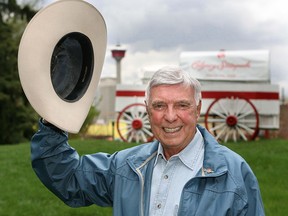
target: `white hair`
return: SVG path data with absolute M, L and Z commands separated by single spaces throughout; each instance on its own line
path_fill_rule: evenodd
M 149 82 L 149 83 L 146 89 L 145 96 L 146 103 L 149 103 L 150 91 L 153 87 L 161 85 L 168 85 L 183 84 L 183 85 L 192 87 L 194 89 L 195 93 L 194 97 L 197 105 L 198 105 L 201 100 L 201 86 L 200 82 L 196 79 L 188 72 L 177 66 L 166 66 L 156 71 Z

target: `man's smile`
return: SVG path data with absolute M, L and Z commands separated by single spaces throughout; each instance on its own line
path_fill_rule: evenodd
M 177 132 L 181 130 L 182 126 L 178 126 L 180 127 L 173 127 L 175 128 L 167 127 L 163 127 L 163 130 L 167 133 L 173 133 Z

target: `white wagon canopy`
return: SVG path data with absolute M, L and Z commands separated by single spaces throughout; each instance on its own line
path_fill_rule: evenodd
M 265 50 L 251 50 L 249 51 L 234 51 L 200 52 L 183 52 L 180 56 L 180 66 L 185 69 L 191 72 L 198 80 L 225 81 L 234 82 L 232 81 L 265 82 L 270 82 L 269 63 L 269 51 Z

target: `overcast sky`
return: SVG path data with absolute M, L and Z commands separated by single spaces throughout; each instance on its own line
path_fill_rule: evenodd
M 269 50 L 271 55 L 270 62 L 271 82 L 276 83 L 284 87 L 286 91 L 285 96 L 288 97 L 288 25 L 287 0 L 199 0 L 120 0 L 89 0 L 100 12 L 103 16 L 106 22 L 108 34 L 108 48 L 104 65 L 102 76 L 116 76 L 116 68 L 114 59 L 111 56 L 111 47 L 119 43 L 127 49 L 126 55 L 122 62 L 122 82 L 131 84 L 140 83 L 143 76 L 143 68 L 147 67 L 174 64 L 178 65 L 180 53 L 184 51 L 216 51 L 221 49 L 230 50 L 249 50 L 262 49 Z M 46 0 L 47 4 L 55 1 Z

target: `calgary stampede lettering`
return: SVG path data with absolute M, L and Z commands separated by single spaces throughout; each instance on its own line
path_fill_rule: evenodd
M 224 52 L 222 52 L 218 54 L 217 57 L 220 61 L 216 64 L 217 63 L 213 64 L 209 63 L 208 62 L 204 60 L 200 60 L 196 61 L 191 64 L 192 69 L 199 71 L 206 70 L 206 71 L 210 71 L 221 70 L 222 71 L 226 69 L 232 70 L 236 70 L 240 68 L 251 68 L 251 62 L 249 61 L 244 62 L 246 63 L 233 63 L 226 60 Z

